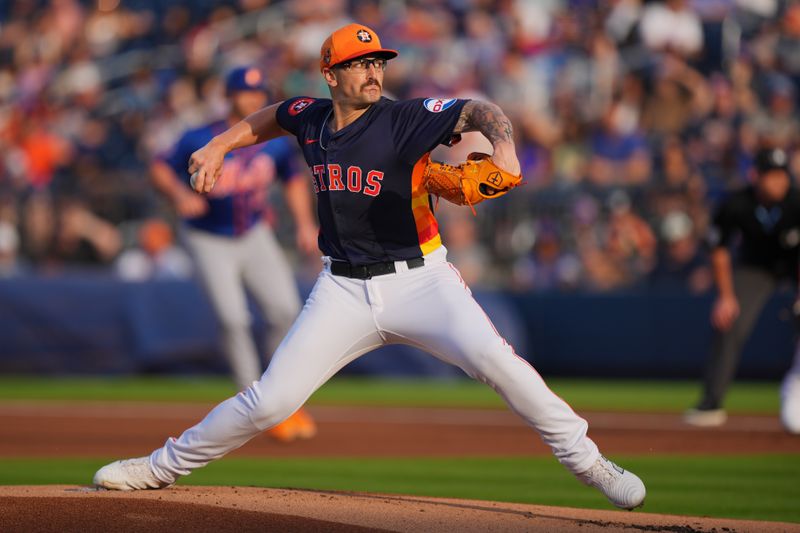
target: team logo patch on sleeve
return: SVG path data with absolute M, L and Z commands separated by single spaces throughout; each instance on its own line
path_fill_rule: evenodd
M 435 98 L 429 98 L 424 100 L 423 104 L 426 109 L 431 112 L 436 113 L 443 111 L 451 107 L 457 100 L 452 98 L 447 99 Z
M 288 110 L 289 115 L 296 116 L 310 106 L 315 100 L 311 98 L 300 98 L 292 103 L 289 107 Z

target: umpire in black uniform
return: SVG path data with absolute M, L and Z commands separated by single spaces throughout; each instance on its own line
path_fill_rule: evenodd
M 757 152 L 754 163 L 755 175 L 753 184 L 730 195 L 719 207 L 715 215 L 709 237 L 711 252 L 711 262 L 718 295 L 712 310 L 711 321 L 716 331 L 710 359 L 706 371 L 701 402 L 683 415 L 686 423 L 697 426 L 716 426 L 724 424 L 727 417 L 723 405 L 724 397 L 736 371 L 744 344 L 750 335 L 763 308 L 780 283 L 791 280 L 796 284 L 798 273 L 798 246 L 800 242 L 800 193 L 792 187 L 788 166 L 788 154 L 780 148 L 762 148 Z M 734 260 L 729 249 L 735 238 L 739 241 L 738 254 Z

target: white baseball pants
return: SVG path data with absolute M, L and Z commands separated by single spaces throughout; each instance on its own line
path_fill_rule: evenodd
M 800 340 L 798 340 L 792 365 L 783 380 L 781 390 L 781 405 L 780 416 L 782 424 L 787 431 L 794 434 L 800 434 Z
M 216 407 L 199 423 L 151 454 L 151 465 L 156 476 L 168 483 L 238 448 L 260 432 L 282 422 L 303 405 L 312 393 L 349 362 L 382 345 L 398 342 L 416 346 L 451 364 L 457 365 L 472 377 L 491 386 L 522 419 L 537 431 L 561 463 L 574 473 L 586 472 L 599 456 L 598 446 L 586 435 L 588 424 L 548 388 L 540 376 L 497 332 L 489 319 L 474 299 L 455 268 L 446 261 L 446 250 L 441 247 L 425 257 L 425 266 L 409 270 L 404 262 L 397 262 L 397 273 L 360 280 L 331 275 L 328 261 L 298 318 L 272 358 L 270 365 L 259 381 Z

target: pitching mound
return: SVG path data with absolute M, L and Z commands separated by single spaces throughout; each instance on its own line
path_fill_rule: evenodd
M 127 493 L 61 486 L 0 487 L 0 532 L 57 532 L 74 531 L 89 532 L 140 532 L 211 531 L 215 533 L 261 531 L 302 532 L 470 532 L 635 531 L 703 532 L 722 531 L 746 531 L 759 532 L 800 531 L 800 526 L 786 523 L 744 521 L 609 511 L 588 510 L 505 503 L 406 496 L 241 487 L 195 487 L 181 486 L 159 491 L 143 491 Z

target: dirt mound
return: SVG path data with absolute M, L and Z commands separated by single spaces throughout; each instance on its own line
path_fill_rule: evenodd
M 109 531 L 150 533 L 184 531 L 242 532 L 253 531 L 307 532 L 314 531 L 348 532 L 385 531 L 412 532 L 511 532 L 578 531 L 582 532 L 635 531 L 700 532 L 722 531 L 757 532 L 800 531 L 800 525 L 784 523 L 747 521 L 549 507 L 520 504 L 407 496 L 243 487 L 195 487 L 181 486 L 159 491 L 142 491 L 127 493 L 61 486 L 0 487 L 0 532 L 82 532 Z
M 263 532 L 267 523 L 270 530 L 279 531 L 350 533 L 387 531 L 289 515 L 241 510 L 207 505 L 158 500 L 150 501 L 130 497 L 74 500 L 55 497 L 0 497 L 0 525 L 3 531 L 15 531 L 32 533 L 80 531 L 87 533 L 106 533 L 110 531 L 130 533 L 149 533 L 159 531 L 212 531 L 216 533 L 232 533 Z

